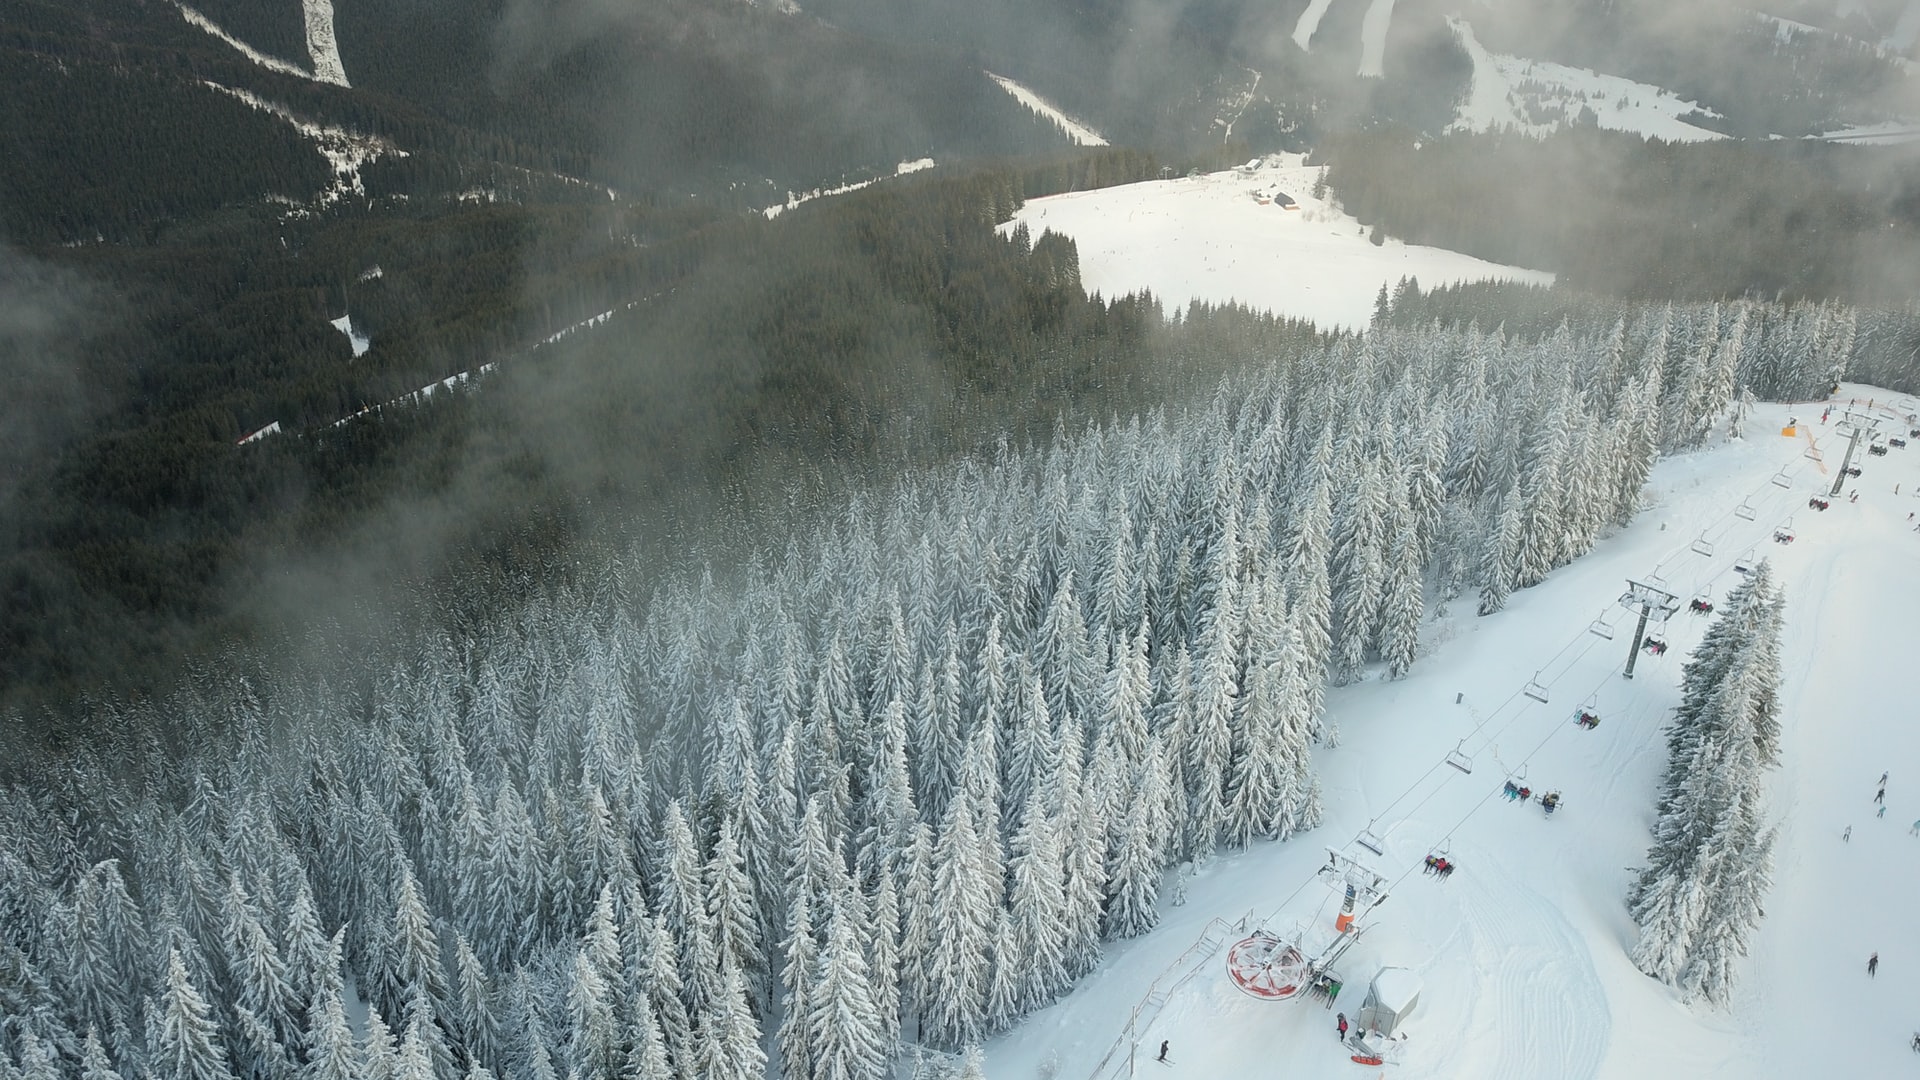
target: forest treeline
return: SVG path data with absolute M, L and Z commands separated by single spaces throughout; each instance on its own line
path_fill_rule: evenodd
M 1330 139 L 1316 152 L 1342 205 L 1363 222 L 1408 241 L 1446 247 L 1497 261 L 1555 271 L 1568 288 L 1655 301 L 1738 297 L 1835 298 L 1858 304 L 1906 308 L 1920 292 L 1920 174 L 1920 148 L 1847 146 L 1804 140 L 1666 143 L 1629 134 L 1576 126 L 1544 139 L 1507 133 L 1424 136 L 1405 129 L 1387 129 Z
M 1191 406 L 1159 408 L 901 472 L 813 508 L 746 558 L 702 565 L 693 548 L 663 570 L 642 550 L 404 643 L 368 642 L 307 667 L 238 653 L 163 699 L 102 704 L 86 716 L 103 738 L 0 792 L 0 1056 L 26 1075 L 369 1076 L 759 1077 L 773 1053 L 784 1076 L 879 1079 L 900 1055 L 965 1048 L 1062 994 L 1097 963 L 1103 943 L 1153 926 L 1165 872 L 1214 852 L 1310 830 L 1321 812 L 1309 747 L 1335 736 L 1321 710 L 1326 687 L 1415 665 L 1427 605 L 1470 593 L 1490 613 L 1637 511 L 1642 483 L 1661 451 L 1701 445 L 1751 386 L 1795 396 L 1822 387 L 1850 343 L 1845 310 L 1738 304 L 1639 312 L 1593 334 L 1566 324 L 1528 341 L 1468 323 L 1323 339 L 1274 321 L 1182 319 L 1204 336 L 1232 330 L 1262 348 L 1263 364 L 1221 380 Z M 344 1019 L 354 999 L 371 1008 L 362 1031 Z

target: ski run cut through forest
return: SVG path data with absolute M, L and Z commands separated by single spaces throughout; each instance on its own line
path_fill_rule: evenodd
M 831 511 L 732 565 L 610 565 L 502 611 L 338 667 L 235 659 L 161 699 L 93 705 L 91 726 L 118 738 L 0 792 L 0 1080 L 160 1076 L 215 1080 L 1109 1078 L 1169 1067 L 1202 1076 L 1363 1076 L 1334 1019 L 1356 1018 L 1379 970 L 1403 1008 L 1396 1037 L 1363 1044 L 1404 1077 L 1801 1077 L 1844 1063 L 1870 1076 L 1908 1069 L 1920 959 L 1906 911 L 1920 881 L 1920 737 L 1896 715 L 1906 622 L 1920 602 L 1907 398 L 1836 380 L 1913 382 L 1912 329 L 1902 316 L 1815 304 L 1573 305 L 1539 332 L 1394 316 L 1419 290 L 1387 288 L 1376 268 L 1338 280 L 1377 293 L 1364 333 L 1308 334 L 1281 320 L 1188 314 L 1165 329 L 1179 349 L 1231 332 L 1264 361 L 1188 403 L 1076 427 L 847 493 Z M 1344 993 L 1291 995 L 1247 958 L 1264 942 L 1321 958 L 1332 940 Z M 1257 168 L 1228 182 L 1249 212 L 1290 213 L 1245 191 L 1274 181 Z M 1352 911 L 1319 872 L 1330 860 L 1356 893 Z M 1878 431 L 1846 460 L 1841 427 Z

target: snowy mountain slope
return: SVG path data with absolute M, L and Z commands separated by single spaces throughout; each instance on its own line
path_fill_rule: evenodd
M 1477 39 L 1469 22 L 1455 17 L 1449 22 L 1473 64 L 1472 88 L 1452 129 L 1482 131 L 1506 128 L 1544 136 L 1571 121 L 1585 109 L 1590 109 L 1599 127 L 1632 132 L 1676 143 L 1723 138 L 1722 134 L 1689 124 L 1680 118 L 1703 107 L 1661 89 L 1623 78 L 1558 64 L 1489 52 Z
M 1814 406 L 1762 406 L 1740 440 L 1658 465 L 1636 523 L 1482 620 L 1463 601 L 1429 627 L 1429 654 L 1403 682 L 1369 681 L 1328 696 L 1342 745 L 1316 753 L 1326 790 L 1327 824 L 1284 845 L 1262 845 L 1203 867 L 1155 933 L 1110 949 L 1107 962 L 1073 994 L 996 1041 L 989 1049 L 990 1075 L 1022 1078 L 1053 1057 L 1066 1077 L 1088 1076 L 1115 1039 L 1122 1047 L 1097 1076 L 1130 1076 L 1125 1049 L 1137 1043 L 1141 1072 L 1163 1039 L 1186 1075 L 1356 1076 L 1320 1004 L 1257 1001 L 1228 981 L 1220 952 L 1181 967 L 1186 980 L 1159 1002 L 1147 990 L 1216 916 L 1232 920 L 1251 908 L 1275 929 L 1329 922 L 1338 902 L 1314 877 L 1327 845 L 1343 848 L 1369 824 L 1386 840 L 1377 868 L 1395 880 L 1391 898 L 1341 966 L 1350 981 L 1338 1004 L 1351 1014 L 1378 965 L 1411 966 L 1427 985 L 1394 1074 L 1404 1077 L 1791 1077 L 1845 1069 L 1856 1075 L 1898 1075 L 1910 1067 L 1911 1002 L 1920 985 L 1920 939 L 1913 934 L 1906 902 L 1920 887 L 1920 838 L 1906 834 L 1920 807 L 1920 733 L 1898 716 L 1907 622 L 1920 606 L 1920 542 L 1906 516 L 1920 507 L 1920 449 L 1861 458 L 1860 501 L 1810 512 L 1808 494 L 1827 491 L 1842 443 Z M 1773 781 L 1770 817 L 1780 825 L 1775 884 L 1731 1009 L 1687 1008 L 1626 960 L 1635 935 L 1623 893 L 1649 842 L 1654 782 L 1666 763 L 1661 729 L 1676 700 L 1679 670 L 1710 620 L 1681 613 L 1655 630 L 1672 646 L 1664 657 L 1641 656 L 1632 682 L 1619 677 L 1634 627 L 1616 601 L 1627 579 L 1659 574 L 1675 594 L 1721 596 L 1737 579 L 1735 561 L 1769 557 L 1785 590 L 1784 761 Z M 1522 767 L 1534 787 L 1564 791 L 1564 808 L 1552 817 L 1497 795 L 1503 776 Z M 1418 872 L 1424 855 L 1444 839 L 1460 870 L 1444 882 Z M 1827 462 L 1806 460 L 1802 441 L 1777 434 L 1790 415 L 1809 421 Z M 1892 771 L 1886 819 L 1873 818 L 1873 783 L 1883 768 Z M 1571 723 L 1574 709 L 1591 702 L 1604 719 L 1592 732 Z M 1443 766 L 1441 757 L 1458 746 L 1472 754 L 1471 775 Z M 1518 693 L 1535 671 L 1550 700 L 1543 705 Z M 1779 546 L 1770 535 L 1790 518 L 1798 540 Z M 1596 614 L 1612 624 L 1610 641 L 1588 632 Z M 1862 970 L 1873 950 L 1883 959 L 1877 981 Z M 1880 398 L 1871 388 L 1843 387 L 1840 397 Z M 1714 554 L 1690 550 L 1703 534 Z
M 985 72 L 990 79 L 1032 111 L 1048 120 L 1063 131 L 1072 143 L 1079 146 L 1109 146 L 1108 141 L 1092 128 L 1074 119 L 1026 87 L 1011 79 L 991 72 Z
M 1085 288 L 1111 297 L 1148 289 L 1169 308 L 1183 308 L 1192 300 L 1218 304 L 1234 300 L 1286 316 L 1312 318 L 1322 326 L 1365 327 L 1380 287 L 1413 276 L 1425 287 L 1465 280 L 1508 279 L 1547 284 L 1552 274 L 1490 263 L 1453 252 L 1388 240 L 1381 246 L 1370 245 L 1358 222 L 1328 200 L 1311 197 L 1318 170 L 1302 165 L 1299 155 L 1278 155 L 1256 169 L 1219 172 L 1199 178 L 1142 183 L 1030 200 L 1003 229 L 1023 223 L 1036 237 L 1048 229 L 1076 240 Z M 1296 212 L 1256 202 L 1255 191 L 1290 195 L 1301 208 Z
M 212 20 L 188 5 L 175 0 L 174 5 L 185 21 L 232 48 L 251 62 L 270 71 L 310 79 L 315 77 L 313 72 L 287 61 L 260 52 L 226 31 Z
M 888 177 L 882 176 L 866 180 L 847 183 L 830 188 L 816 188 L 806 192 L 787 192 L 784 203 L 763 208 L 760 212 L 769 220 L 788 210 L 815 199 L 850 193 L 875 184 Z M 936 162 L 930 157 L 897 163 L 893 176 L 900 176 L 935 168 Z

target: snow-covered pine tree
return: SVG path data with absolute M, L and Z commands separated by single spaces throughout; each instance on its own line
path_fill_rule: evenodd
M 211 1009 L 189 978 L 186 966 L 177 947 L 169 951 L 158 1017 L 160 1024 L 154 1035 L 152 1058 L 156 1069 L 166 1076 L 180 1080 L 234 1080 L 218 1028 L 211 1016 Z

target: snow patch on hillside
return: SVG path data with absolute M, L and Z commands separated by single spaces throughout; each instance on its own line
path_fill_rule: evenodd
M 320 196 L 321 203 L 332 203 L 350 194 L 363 197 L 366 193 L 359 172 L 361 167 L 384 156 L 407 157 L 407 153 L 382 137 L 366 135 L 302 118 L 283 105 L 269 101 L 249 91 L 203 80 L 204 85 L 286 121 L 315 144 L 316 148 L 329 162 L 336 177 L 335 183 Z
M 987 76 L 1032 111 L 1046 119 L 1062 130 L 1076 146 L 1108 146 L 1108 141 L 1090 127 L 1074 119 L 1029 89 L 1009 78 L 987 71 Z
M 1220 172 L 1193 179 L 1154 181 L 1028 200 L 1002 232 L 1024 224 L 1035 238 L 1047 230 L 1073 238 L 1079 251 L 1083 287 L 1109 297 L 1148 290 L 1172 311 L 1195 301 L 1222 304 L 1235 301 L 1284 316 L 1310 319 L 1322 327 L 1358 329 L 1369 324 L 1377 291 L 1405 277 L 1416 277 L 1423 287 L 1468 280 L 1505 279 L 1550 285 L 1553 274 L 1496 264 L 1454 252 L 1388 240 L 1378 247 L 1369 242 L 1358 222 L 1329 199 L 1311 196 L 1320 170 L 1303 165 L 1300 155 L 1276 155 L 1250 168 Z M 1285 209 L 1280 195 L 1292 197 L 1300 209 Z
M 307 46 L 313 66 L 313 79 L 346 88 L 349 84 L 335 36 L 332 0 L 302 0 Z
M 308 79 L 316 78 L 315 74 L 290 62 L 262 53 L 230 34 L 203 14 L 179 0 L 173 0 L 174 5 L 187 22 L 239 52 L 250 61 L 267 70 Z
M 1384 78 L 1384 53 L 1395 0 L 1371 0 L 1363 18 L 1361 27 L 1362 45 L 1361 58 L 1357 74 L 1361 77 Z
M 1757 1077 L 1908 1076 L 1920 972 L 1909 908 L 1920 887 L 1920 841 L 1907 833 L 1920 811 L 1920 727 L 1904 721 L 1912 620 L 1920 605 L 1919 540 L 1906 516 L 1920 506 L 1920 448 L 1865 459 L 1858 500 L 1811 513 L 1805 501 L 1832 481 L 1781 428 L 1797 417 L 1835 464 L 1841 441 L 1814 404 L 1760 406 L 1740 439 L 1659 463 L 1636 521 L 1483 619 L 1465 597 L 1429 624 L 1425 659 L 1402 681 L 1370 678 L 1326 697 L 1342 745 L 1314 751 L 1328 815 L 1322 827 L 1288 841 L 1225 852 L 1189 871 L 1182 905 L 1163 903 L 1159 928 L 1108 947 L 1102 964 L 1066 997 L 987 1044 L 987 1075 L 1012 1079 L 1056 1074 L 1063 1080 L 1144 1076 L 1164 1039 L 1176 1076 L 1372 1080 L 1379 1069 L 1356 1070 L 1334 1035 L 1333 1008 L 1352 1016 L 1381 965 L 1409 967 L 1425 984 L 1390 1076 L 1403 1080 L 1479 1077 L 1593 1080 L 1750 1080 Z M 1768 557 L 1786 600 L 1780 704 L 1782 767 L 1771 777 L 1768 822 L 1778 826 L 1773 885 L 1730 1005 L 1688 1007 L 1627 959 L 1637 934 L 1623 903 L 1631 869 L 1644 861 L 1681 669 L 1713 620 L 1681 613 L 1652 629 L 1671 645 L 1665 657 L 1640 656 L 1634 680 L 1619 677 L 1636 624 L 1618 602 L 1625 580 L 1659 573 L 1676 594 L 1720 599 L 1740 578 L 1735 563 Z M 1284 933 L 1295 921 L 1330 930 L 1341 897 L 1314 878 L 1329 846 L 1360 854 L 1391 879 L 1392 898 L 1338 967 L 1348 981 L 1336 1004 L 1260 1001 L 1240 991 L 1223 970 L 1227 947 L 1261 924 Z M 1555 815 L 1497 797 L 1504 776 L 1526 765 L 1525 783 L 1565 796 Z M 1441 843 L 1459 870 L 1442 881 L 1420 872 L 1423 857 Z M 1377 831 L 1387 854 L 1375 858 L 1352 843 L 1361 828 Z M 1442 765 L 1462 739 L 1473 753 L 1471 775 Z M 1844 385 L 1837 398 L 1890 403 L 1885 391 Z M 1875 779 L 1890 766 L 1886 818 L 1875 818 Z M 1603 721 L 1589 732 L 1573 725 L 1574 710 L 1590 703 Z M 1530 676 L 1547 685 L 1546 704 L 1521 697 Z M 1892 418 L 1903 433 L 1916 404 L 1902 397 Z M 1774 543 L 1773 528 L 1791 519 L 1795 542 Z M 1884 962 L 1872 980 L 1863 965 L 1876 950 Z M 1588 632 L 1597 611 L 1614 637 Z M 1715 554 L 1689 550 L 1704 535 Z
M 1295 44 L 1302 50 L 1309 49 L 1311 40 L 1320 22 L 1331 5 L 1332 0 L 1311 0 L 1298 18 L 1291 36 Z
M 354 358 L 358 358 L 364 355 L 370 348 L 370 339 L 355 329 L 350 314 L 330 320 L 330 324 L 348 337 Z
M 788 192 L 785 203 L 763 208 L 760 212 L 769 220 L 788 210 L 815 199 L 849 193 L 868 187 L 890 177 L 883 176 L 844 184 L 831 188 L 817 188 L 807 192 Z M 892 176 L 906 175 L 936 167 L 934 158 L 927 157 L 898 163 Z
M 1697 103 L 1652 86 L 1619 77 L 1553 63 L 1488 52 L 1479 42 L 1468 22 L 1456 17 L 1448 20 L 1473 63 L 1472 88 L 1451 129 L 1477 131 L 1509 129 L 1532 135 L 1546 135 L 1572 122 L 1586 109 L 1601 128 L 1626 131 L 1670 142 L 1686 142 L 1725 138 L 1723 134 L 1689 124 L 1680 118 L 1693 112 L 1717 116 Z

